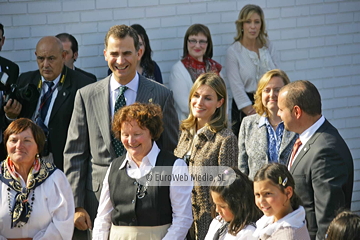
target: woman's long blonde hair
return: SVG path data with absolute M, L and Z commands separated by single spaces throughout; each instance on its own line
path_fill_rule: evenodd
M 251 16 L 252 14 L 256 13 L 260 16 L 261 20 L 261 25 L 260 32 L 257 38 L 260 42 L 262 46 L 267 46 L 268 38 L 263 10 L 259 6 L 251 4 L 248 4 L 243 7 L 240 12 L 238 18 L 239 19 L 235 21 L 237 32 L 237 34 L 235 38 L 234 37 L 235 42 L 240 41 L 243 37 L 243 23 L 247 21 Z
M 180 126 L 180 130 L 188 130 L 196 126 L 197 120 L 192 113 L 191 100 L 196 90 L 202 85 L 206 85 L 212 88 L 216 93 L 218 102 L 219 100 L 224 99 L 223 104 L 218 108 L 217 108 L 210 121 L 206 124 L 212 132 L 217 132 L 227 127 L 226 108 L 227 110 L 227 92 L 225 83 L 223 79 L 217 74 L 212 72 L 208 72 L 203 74 L 198 77 L 191 88 L 188 101 L 190 113 L 187 119 L 183 120 Z

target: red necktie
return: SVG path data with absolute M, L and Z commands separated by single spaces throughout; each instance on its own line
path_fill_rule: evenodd
M 293 147 L 289 163 L 288 169 L 290 169 L 294 161 L 294 158 L 299 148 L 302 144 L 301 140 L 299 139 L 301 138 L 298 138 L 295 143 Z

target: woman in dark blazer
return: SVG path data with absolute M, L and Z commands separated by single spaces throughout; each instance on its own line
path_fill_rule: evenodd
M 258 84 L 257 90 L 255 94 L 255 101 L 254 108 L 257 114 L 245 117 L 241 124 L 238 141 L 239 143 L 239 153 L 238 164 L 240 170 L 252 179 L 258 170 L 264 165 L 271 162 L 277 162 L 282 164 L 286 164 L 288 158 L 291 153 L 292 148 L 297 138 L 297 134 L 286 130 L 283 123 L 277 113 L 278 110 L 277 101 L 279 91 L 282 87 L 290 82 L 288 77 L 284 71 L 277 69 L 269 71 L 263 75 Z

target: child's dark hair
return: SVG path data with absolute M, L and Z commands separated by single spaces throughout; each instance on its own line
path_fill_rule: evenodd
M 342 211 L 334 218 L 330 224 L 325 237 L 326 240 L 336 240 L 340 239 L 353 240 L 358 240 L 360 236 L 360 216 L 350 211 Z
M 289 186 L 293 188 L 293 194 L 291 198 L 290 197 L 290 202 L 293 210 L 296 210 L 302 203 L 300 197 L 296 194 L 295 189 L 295 183 L 293 178 L 291 174 L 285 165 L 277 163 L 271 163 L 266 165 L 265 165 L 260 169 L 258 171 L 255 175 L 254 178 L 254 182 L 269 180 L 276 186 L 284 193 L 285 193 L 285 188 Z
M 238 169 L 234 167 L 227 170 L 222 174 L 221 178 L 216 177 L 213 181 L 210 187 L 210 192 L 214 192 L 218 193 L 221 197 L 228 205 L 234 216 L 233 220 L 229 224 L 228 233 L 235 236 L 239 231 L 243 229 L 248 225 L 254 224 L 262 215 L 261 211 L 257 207 L 255 204 L 255 200 L 253 190 L 253 184 L 251 180 L 244 174 Z M 216 215 L 216 211 L 214 206 L 212 209 L 212 215 L 215 219 Z M 228 174 L 233 173 L 235 170 L 236 178 L 234 174 Z

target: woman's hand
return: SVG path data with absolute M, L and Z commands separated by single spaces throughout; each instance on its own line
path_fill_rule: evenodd
M 78 207 L 76 209 L 75 207 L 74 221 L 75 227 L 80 230 L 83 230 L 92 229 L 92 225 L 89 214 L 87 212 L 84 208 Z
M 248 116 L 248 115 L 252 115 L 256 113 L 256 112 L 252 105 L 248 105 L 250 106 L 247 106 L 241 109 L 243 112 L 244 113 Z

